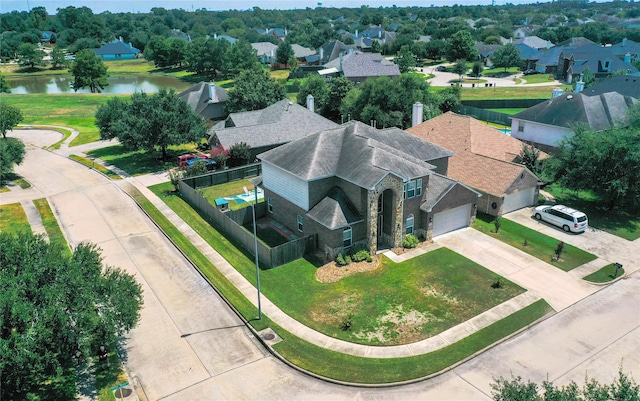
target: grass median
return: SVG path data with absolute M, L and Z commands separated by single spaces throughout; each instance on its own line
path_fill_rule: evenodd
M 49 244 L 56 245 L 63 249 L 63 254 L 70 256 L 71 254 L 71 250 L 54 214 L 46 198 L 34 199 L 33 202 L 37 209 L 41 217 L 43 225 L 49 239 Z
M 486 214 L 478 213 L 474 228 L 488 235 L 541 260 L 554 266 L 564 271 L 569 271 L 584 264 L 596 259 L 596 255 L 590 253 L 568 244 L 564 244 L 563 251 L 559 259 L 555 259 L 555 251 L 558 244 L 559 240 L 546 235 L 504 218 L 500 218 L 500 227 L 497 233 L 495 227 L 495 217 Z
M 19 203 L 8 204 L 0 205 L 0 232 L 16 234 L 22 232 L 26 232 L 31 233 L 31 227 L 26 214 L 21 204 Z

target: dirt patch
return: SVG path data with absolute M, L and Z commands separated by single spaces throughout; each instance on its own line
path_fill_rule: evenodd
M 316 270 L 316 279 L 323 283 L 331 283 L 336 282 L 345 277 L 352 274 L 376 270 L 380 267 L 381 263 L 380 258 L 376 255 L 372 257 L 372 262 L 363 261 L 359 262 L 353 262 L 345 266 L 339 266 L 333 261 L 326 264 L 320 267 Z

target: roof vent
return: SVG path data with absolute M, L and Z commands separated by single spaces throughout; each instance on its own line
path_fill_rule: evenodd
M 574 97 L 572 95 L 568 95 L 566 98 L 568 100 L 570 100 Z

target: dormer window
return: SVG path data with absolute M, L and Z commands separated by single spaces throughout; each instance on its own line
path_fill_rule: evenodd
M 603 64 L 603 69 L 604 71 L 608 71 L 610 68 L 610 60 L 605 60 Z

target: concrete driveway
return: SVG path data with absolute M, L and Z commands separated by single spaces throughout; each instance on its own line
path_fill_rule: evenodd
M 34 197 L 47 197 L 70 243 L 74 245 L 82 241 L 95 242 L 101 247 L 106 264 L 120 267 L 136 275 L 144 289 L 145 303 L 140 324 L 124 342 L 127 369 L 141 399 L 156 400 L 400 400 L 412 399 L 437 400 L 489 400 L 492 377 L 516 374 L 538 382 L 548 378 L 560 384 L 573 380 L 581 384 L 585 375 L 609 383 L 621 364 L 639 380 L 640 371 L 640 275 L 634 274 L 609 286 L 589 290 L 579 285 L 569 291 L 576 297 L 584 290 L 586 298 L 562 307 L 571 302 L 560 295 L 566 289 L 555 285 L 553 276 L 540 282 L 538 290 L 555 296 L 553 302 L 561 311 L 549 319 L 436 378 L 410 385 L 381 389 L 367 389 L 331 384 L 299 373 L 273 357 L 254 341 L 247 330 L 216 294 L 119 187 L 99 174 L 60 155 L 30 146 L 27 159 L 15 170 L 34 185 L 33 189 L 0 194 L 0 204 L 12 203 L 30 193 Z M 484 253 L 483 249 L 494 247 L 476 242 L 467 244 L 467 229 L 448 235 L 448 241 L 469 250 L 468 255 Z M 507 262 L 496 262 L 502 252 L 496 247 L 495 257 L 483 261 L 496 269 L 512 269 Z M 39 142 L 41 134 L 19 131 L 18 135 L 28 142 Z M 516 260 L 512 276 L 527 270 L 527 261 Z M 632 260 L 636 248 L 619 249 L 625 260 Z

